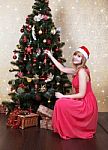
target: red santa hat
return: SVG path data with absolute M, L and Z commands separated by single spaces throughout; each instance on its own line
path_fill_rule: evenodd
M 88 59 L 90 54 L 89 50 L 84 46 L 79 47 L 76 51 L 78 51 L 82 53 L 86 59 Z

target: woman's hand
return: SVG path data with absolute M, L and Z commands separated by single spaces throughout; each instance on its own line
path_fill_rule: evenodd
M 59 92 L 55 92 L 56 99 L 57 98 L 62 98 L 64 95 L 63 94 Z
M 52 56 L 51 52 L 49 50 L 45 50 L 44 53 L 48 55 L 50 58 Z

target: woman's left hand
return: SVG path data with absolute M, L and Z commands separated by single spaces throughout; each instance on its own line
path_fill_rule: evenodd
M 63 94 L 59 92 L 55 92 L 56 99 L 57 98 L 62 98 L 64 95 Z

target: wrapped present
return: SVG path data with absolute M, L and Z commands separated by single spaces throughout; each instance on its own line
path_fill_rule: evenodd
M 49 130 L 53 130 L 52 126 L 52 122 L 51 118 L 48 117 L 44 117 L 44 119 L 43 117 L 41 121 L 40 119 L 40 128 L 49 129 Z
M 27 115 L 18 115 L 19 121 L 20 119 L 20 124 L 19 128 L 23 129 L 28 127 L 37 126 L 38 126 L 38 116 L 40 115 L 33 113 L 31 113 Z
M 51 119 L 53 112 L 53 110 L 48 108 L 49 107 L 46 107 L 42 105 L 40 105 L 37 111 L 37 113 L 41 115 L 42 116 L 50 117 Z
M 19 120 L 18 115 L 23 111 L 19 108 L 15 108 L 9 115 L 8 119 L 7 120 L 7 127 L 16 128 L 18 128 L 20 125 L 20 118 Z

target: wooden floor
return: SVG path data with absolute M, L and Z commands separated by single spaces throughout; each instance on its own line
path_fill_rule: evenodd
M 89 140 L 77 139 L 65 140 L 61 139 L 58 135 L 51 132 L 50 130 L 40 129 L 37 127 L 35 127 L 27 128 L 23 130 L 19 129 L 15 129 L 7 128 L 6 125 L 6 118 L 4 115 L 0 115 L 0 150 L 108 150 L 108 113 L 99 113 L 99 118 L 97 132 L 94 138 Z

